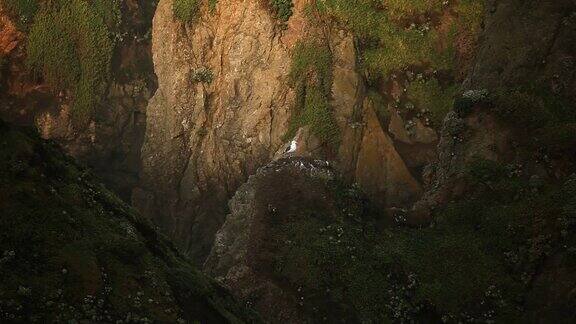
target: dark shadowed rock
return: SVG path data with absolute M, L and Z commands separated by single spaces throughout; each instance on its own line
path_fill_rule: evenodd
M 229 323 L 258 322 L 257 317 L 239 305 L 227 291 L 195 269 L 181 253 L 145 219 L 95 180 L 88 170 L 80 167 L 53 143 L 42 140 L 33 131 L 14 128 L 0 121 L 0 277 L 0 323 L 113 323 L 117 322 L 144 323 Z

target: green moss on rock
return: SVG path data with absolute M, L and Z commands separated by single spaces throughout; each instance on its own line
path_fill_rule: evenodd
M 276 18 L 277 19 L 283 23 L 286 23 L 290 18 L 293 14 L 293 1 L 291 0 L 268 0 L 271 8 Z
M 360 54 L 363 58 L 365 67 L 375 75 L 387 77 L 391 72 L 415 65 L 428 65 L 435 69 L 451 70 L 455 58 L 453 44 L 458 33 L 477 33 L 483 14 L 483 7 L 478 1 L 457 1 L 452 5 L 440 0 L 430 1 L 389 1 L 384 8 L 378 2 L 362 0 L 323 0 L 317 2 L 317 6 L 320 11 L 336 19 L 349 28 L 364 44 Z M 440 27 L 437 22 L 442 19 L 442 15 L 452 9 L 456 13 L 456 19 L 446 20 L 447 25 Z
M 175 18 L 184 23 L 188 23 L 192 22 L 198 13 L 201 3 L 199 0 L 174 0 L 173 7 L 173 13 Z
M 456 92 L 456 87 L 454 86 L 442 87 L 436 78 L 431 78 L 427 80 L 416 80 L 410 83 L 407 88 L 407 97 L 410 102 L 414 104 L 418 110 L 423 111 L 431 116 L 431 119 L 434 125 L 439 128 L 442 124 L 445 115 L 449 112 L 453 105 L 454 96 Z
M 293 61 L 290 75 L 291 81 L 297 92 L 298 96 L 296 109 L 292 115 L 290 130 L 286 137 L 291 137 L 295 135 L 296 131 L 303 126 L 310 126 L 313 133 L 326 144 L 333 145 L 338 144 L 340 137 L 340 130 L 334 118 L 332 110 L 329 103 L 331 95 L 332 79 L 332 55 L 329 48 L 323 45 L 313 42 L 301 42 L 296 47 L 293 54 Z
M 92 116 L 94 110 L 104 96 L 110 77 L 110 69 L 114 44 L 110 36 L 110 31 L 104 19 L 112 20 L 116 19 L 119 11 L 119 3 L 115 1 L 109 3 L 107 8 L 99 1 L 89 2 L 83 0 L 59 1 L 43 3 L 30 28 L 27 49 L 27 62 L 30 69 L 42 77 L 56 91 L 66 90 L 70 91 L 72 98 L 72 115 L 77 125 L 84 125 Z
M 466 116 L 476 109 L 486 109 L 505 125 L 509 126 L 514 132 L 519 143 L 526 149 L 533 152 L 540 151 L 553 154 L 559 157 L 573 155 L 573 148 L 576 143 L 576 111 L 571 100 L 542 87 L 531 85 L 511 88 L 499 88 L 493 91 L 481 90 L 474 90 L 468 91 L 456 99 L 454 109 L 462 116 Z
M 299 303 L 302 313 L 315 321 L 378 322 L 526 322 L 537 312 L 541 318 L 551 319 L 574 313 L 575 299 L 569 296 L 569 289 L 561 293 L 563 299 L 554 301 L 550 307 L 546 298 L 538 299 L 537 294 L 552 296 L 557 292 L 543 292 L 533 286 L 534 281 L 543 287 L 553 284 L 555 271 L 570 272 L 574 270 L 576 245 L 573 236 L 576 230 L 574 176 L 555 182 L 541 181 L 518 172 L 518 166 L 477 159 L 468 165 L 465 178 L 469 185 L 465 197 L 435 210 L 433 226 L 422 228 L 403 227 L 403 214 L 398 210 L 384 219 L 364 198 L 361 192 L 344 184 L 339 179 L 308 176 L 305 166 L 312 161 L 278 161 L 269 167 L 273 172 L 261 172 L 254 178 L 256 207 L 254 224 L 258 224 L 258 230 L 252 229 L 249 264 L 265 278 L 272 277 L 285 293 Z M 540 268 L 550 260 L 562 260 L 560 268 Z M 565 286 L 574 287 L 576 280 L 571 276 L 563 278 Z M 531 300 L 530 306 L 524 300 Z

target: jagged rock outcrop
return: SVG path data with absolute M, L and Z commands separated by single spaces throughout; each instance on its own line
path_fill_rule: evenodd
M 324 299 L 310 294 L 308 282 L 300 277 L 306 275 L 307 271 L 312 271 L 313 265 L 301 264 L 301 269 L 282 275 L 281 260 L 292 258 L 281 251 L 282 246 L 289 246 L 292 239 L 297 239 L 284 232 L 291 226 L 298 228 L 298 222 L 315 224 L 308 230 L 317 231 L 316 222 L 327 225 L 340 220 L 349 221 L 341 218 L 346 212 L 353 213 L 353 204 L 343 207 L 341 197 L 337 195 L 337 186 L 338 176 L 326 161 L 295 157 L 290 157 L 277 160 L 261 168 L 242 185 L 230 201 L 230 212 L 225 223 L 216 236 L 213 249 L 204 266 L 206 272 L 231 289 L 237 298 L 245 301 L 254 307 L 268 323 L 297 323 L 330 322 L 354 318 L 354 311 L 332 302 L 328 296 Z M 333 306 L 329 311 L 325 308 L 329 303 Z M 299 287 L 297 280 L 302 279 Z M 287 264 L 295 260 L 286 260 Z M 302 251 L 304 256 L 308 251 Z
M 535 84 L 542 88 L 549 88 L 556 94 L 574 97 L 576 77 L 574 73 L 576 45 L 574 43 L 575 32 L 574 27 L 576 17 L 574 12 L 576 4 L 570 0 L 555 1 L 551 0 L 542 1 L 537 4 L 520 1 L 510 0 L 506 1 L 488 1 L 490 14 L 486 18 L 486 28 L 482 36 L 483 45 L 479 49 L 476 62 L 465 83 L 466 89 L 488 89 L 492 90 L 505 87 Z M 500 32 L 507 29 L 507 33 Z
M 544 196 L 543 189 L 559 187 L 568 200 L 574 199 L 574 192 L 569 191 L 576 171 L 574 145 L 576 138 L 574 103 L 576 75 L 572 72 L 576 59 L 576 3 L 572 1 L 542 1 L 537 4 L 510 0 L 490 2 L 490 12 L 476 64 L 464 84 L 466 91 L 461 99 L 456 101 L 455 111 L 449 113 L 445 121 L 438 150 L 438 162 L 429 167 L 429 180 L 422 200 L 415 205 L 411 221 L 418 223 L 430 216 L 430 211 L 441 207 L 451 201 L 464 199 L 475 192 L 478 180 L 469 179 L 470 172 L 480 172 L 476 161 L 506 166 L 509 179 L 522 178 L 530 184 L 530 190 L 540 197 Z M 536 322 L 571 322 L 576 315 L 570 310 L 576 302 L 573 292 L 576 282 L 574 276 L 565 276 L 573 267 L 565 249 L 557 247 L 545 253 L 532 277 L 526 304 Z M 520 191 L 517 197 L 524 204 L 531 204 L 536 216 L 526 213 L 522 219 L 553 217 L 528 198 L 520 199 L 527 193 Z M 560 218 L 574 214 L 572 207 L 563 207 Z M 554 234 L 548 234 L 546 240 L 553 246 Z M 560 206 L 565 202 L 561 199 L 553 202 L 552 206 Z M 532 240 L 543 239 L 543 234 L 534 234 Z M 484 208 L 495 204 L 490 201 Z M 488 186 L 497 186 L 488 181 Z
M 54 143 L 42 140 L 35 131 L 11 126 L 0 120 L 0 260 L 0 322 L 5 323 L 153 323 L 203 322 L 208 323 L 259 323 L 258 317 L 236 302 L 228 292 L 194 268 L 166 237 L 158 233 L 154 226 L 97 181 L 88 169 L 79 166 Z
M 423 197 L 411 211 L 392 209 L 384 219 L 394 221 L 392 226 L 385 221 L 374 226 L 375 217 L 360 217 L 365 213 L 343 209 L 343 217 L 338 216 L 336 195 L 326 185 L 334 175 L 332 168 L 326 178 L 309 176 L 305 170 L 319 167 L 309 160 L 303 163 L 309 168 L 297 169 L 301 161 L 292 157 L 274 162 L 260 171 L 241 187 L 230 203 L 230 212 L 214 243 L 214 247 L 205 265 L 205 270 L 229 287 L 238 297 L 254 304 L 268 321 L 309 322 L 383 322 L 387 320 L 402 322 L 572 322 L 576 317 L 574 310 L 576 279 L 574 275 L 576 216 L 575 142 L 574 76 L 576 5 L 573 1 L 545 1 L 534 3 L 516 0 L 488 2 L 488 15 L 477 58 L 451 111 L 446 116 L 438 142 L 436 162 L 427 167 L 422 177 L 425 183 Z M 392 142 L 431 144 L 435 136 L 418 124 L 410 135 L 399 116 L 391 114 L 386 133 L 378 124 L 373 112 L 365 109 L 359 131 L 349 143 L 358 143 L 359 151 L 350 165 L 360 167 L 363 161 L 379 168 L 367 167 L 355 177 L 372 186 L 367 193 L 391 189 L 380 182 L 408 171 Z M 321 153 L 311 154 L 305 149 L 318 140 L 305 128 L 276 155 L 322 157 Z M 353 199 L 342 205 L 354 207 Z M 418 186 L 412 182 L 403 182 L 409 186 Z M 351 225 L 359 218 L 359 227 Z M 369 109 L 370 103 L 359 106 Z
M 464 178 L 468 170 L 469 164 L 479 159 L 485 159 L 505 163 L 512 161 L 511 152 L 513 144 L 511 138 L 510 130 L 489 113 L 481 110 L 487 107 L 480 104 L 474 113 L 466 117 L 460 116 L 455 112 L 450 112 L 445 119 L 438 148 L 438 160 L 426 168 L 427 176 L 426 190 L 422 198 L 413 206 L 413 214 L 410 221 L 415 224 L 423 224 L 431 220 L 431 212 L 434 208 L 443 206 L 453 199 L 461 198 L 464 194 L 467 186 Z
M 279 42 L 274 22 L 265 9 L 253 1 L 219 1 L 217 13 L 206 13 L 192 26 L 186 26 L 174 19 L 172 10 L 173 0 L 160 1 L 154 20 L 153 37 L 153 54 L 159 87 L 148 108 L 146 138 L 143 149 L 143 177 L 142 190 L 135 193 L 135 202 L 138 207 L 151 216 L 197 257 L 206 253 L 215 232 L 222 222 L 226 200 L 245 178 L 269 158 L 270 150 L 278 147 L 288 121 L 288 110 L 292 94 L 282 81 L 289 69 L 289 53 Z M 204 69 L 213 74 L 213 82 L 207 83 L 194 81 L 194 75 Z
M 371 107 L 367 107 L 365 114 L 366 124 L 358 156 L 357 165 L 355 173 L 355 179 L 369 195 L 375 203 L 379 204 L 383 209 L 387 206 L 405 206 L 416 199 L 419 195 L 421 190 L 420 184 L 413 178 L 401 157 L 396 150 L 392 139 L 385 132 L 382 128 L 376 114 Z
M 135 205 L 153 218 L 185 247 L 195 258 L 202 260 L 210 249 L 214 235 L 223 222 L 226 211 L 225 203 L 242 183 L 261 166 L 271 161 L 290 139 L 286 139 L 297 98 L 290 81 L 293 48 L 300 42 L 308 40 L 327 44 L 333 58 L 331 107 L 342 138 L 335 149 L 327 149 L 327 144 L 316 137 L 308 137 L 313 143 L 300 143 L 298 154 L 331 160 L 348 180 L 365 184 L 375 199 L 392 204 L 402 204 L 419 195 L 419 185 L 395 151 L 389 137 L 373 119 L 366 134 L 362 115 L 374 108 L 368 107 L 364 79 L 358 70 L 354 40 L 352 35 L 330 24 L 324 24 L 319 16 L 312 25 L 306 15 L 307 0 L 294 1 L 294 13 L 285 27 L 279 26 L 264 4 L 254 1 L 219 1 L 215 11 L 204 8 L 192 24 L 183 24 L 173 17 L 172 0 L 163 0 L 159 4 L 154 21 L 153 44 L 154 61 L 159 87 L 148 108 L 146 138 L 143 148 L 143 182 L 134 195 Z M 390 145 L 378 154 L 361 153 L 363 139 L 373 133 Z M 373 145 L 374 140 L 366 138 L 366 145 Z M 198 78 L 202 73 L 209 75 L 208 79 Z M 302 147 L 307 147 L 309 151 L 302 152 Z

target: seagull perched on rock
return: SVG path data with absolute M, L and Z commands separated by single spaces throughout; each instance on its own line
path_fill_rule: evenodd
M 292 140 L 290 146 L 287 147 L 285 153 L 286 154 L 290 153 L 294 153 L 297 149 L 297 142 L 296 140 Z

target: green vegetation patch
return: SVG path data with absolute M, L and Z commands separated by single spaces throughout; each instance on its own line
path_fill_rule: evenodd
M 122 0 L 91 0 L 90 5 L 91 9 L 99 16 L 100 16 L 107 26 L 110 32 L 114 32 L 118 30 L 122 21 Z
M 287 135 L 288 138 L 294 136 L 298 129 L 305 126 L 310 126 L 313 133 L 317 136 L 324 142 L 332 145 L 338 143 L 340 136 L 340 130 L 333 115 L 329 102 L 331 96 L 332 78 L 332 55 L 329 48 L 324 45 L 311 42 L 302 42 L 297 45 L 294 51 L 290 77 L 293 85 L 297 92 L 298 98 L 296 110 L 293 114 L 289 133 Z
M 213 12 L 215 11 L 218 3 L 218 0 L 209 0 L 208 4 L 209 6 L 210 11 Z
M 277 19 L 283 23 L 286 23 L 290 18 L 293 14 L 293 1 L 291 0 L 268 0 L 271 8 L 276 18 Z
M 206 67 L 202 67 L 193 71 L 190 77 L 190 78 L 192 82 L 207 83 L 211 83 L 214 79 L 214 74 L 212 70 Z
M 415 274 L 418 281 L 415 297 L 420 302 L 431 305 L 451 321 L 463 320 L 507 322 L 517 320 L 527 313 L 519 311 L 521 306 L 518 302 L 530 294 L 531 280 L 539 274 L 539 264 L 552 253 L 564 254 L 568 252 L 573 243 L 567 244 L 567 233 L 574 231 L 573 224 L 564 216 L 573 212 L 572 205 L 566 201 L 575 201 L 574 178 L 567 178 L 555 185 L 548 185 L 543 181 L 523 176 L 519 166 L 501 164 L 486 160 L 477 160 L 468 165 L 468 181 L 472 186 L 464 199 L 452 203 L 436 213 L 433 227 L 420 230 L 388 230 L 388 237 L 382 246 L 393 253 L 393 258 L 406 272 Z M 562 213 L 569 208 L 570 213 Z
M 388 260 L 373 247 L 377 242 L 377 232 L 363 230 L 362 223 L 338 215 L 335 219 L 329 220 L 333 215 L 316 210 L 311 210 L 301 214 L 301 218 L 274 230 L 278 240 L 279 250 L 273 264 L 275 275 L 282 280 L 286 280 L 294 287 L 299 287 L 301 295 L 305 296 L 303 307 L 306 311 L 318 315 L 318 320 L 323 319 L 332 322 L 344 319 L 348 322 L 372 322 L 387 323 L 397 306 L 393 300 L 389 290 L 393 287 L 390 280 L 391 273 L 386 266 Z M 409 302 L 404 298 L 407 308 Z
M 38 0 L 4 0 L 3 4 L 8 11 L 10 15 L 17 18 L 18 27 L 22 29 L 26 29 L 29 24 L 32 23 L 34 17 L 39 9 Z
M 474 40 L 479 33 L 484 13 L 484 7 L 480 1 L 468 0 L 447 1 L 439 0 L 426 1 L 422 0 L 412 1 L 395 0 L 387 1 L 357 0 L 318 0 L 315 7 L 321 15 L 338 23 L 352 32 L 357 39 L 357 47 L 360 66 L 366 73 L 369 88 L 381 90 L 389 87 L 391 83 L 395 82 L 406 88 L 408 83 L 414 80 L 404 78 L 405 72 L 423 74 L 428 81 L 412 83 L 410 96 L 428 107 L 417 107 L 429 111 L 426 115 L 435 127 L 439 127 L 445 114 L 451 105 L 451 97 L 455 90 L 453 86 L 456 75 L 455 71 L 461 69 L 459 57 L 465 57 L 470 50 L 465 46 L 474 46 Z M 385 100 L 394 101 L 390 93 L 384 93 Z
M 449 8 L 444 1 L 439 0 L 431 1 L 387 1 L 385 9 L 380 2 L 367 0 L 322 0 L 317 2 L 317 8 L 326 15 L 332 17 L 346 26 L 361 40 L 363 45 L 360 53 L 363 59 L 365 68 L 376 76 L 386 77 L 393 71 L 402 69 L 412 65 L 427 65 L 432 68 L 440 70 L 451 70 L 455 57 L 454 43 L 457 33 L 477 32 L 483 13 L 483 8 L 475 1 L 458 1 Z M 439 27 L 443 13 L 450 9 L 456 12 L 456 19 L 445 21 L 450 25 Z
M 513 88 L 502 88 L 491 91 L 485 90 L 470 90 L 457 97 L 454 104 L 454 109 L 460 116 L 465 117 L 476 109 L 484 109 L 493 114 L 501 121 L 519 133 L 518 140 L 522 143 L 524 148 L 534 151 L 543 151 L 549 153 L 555 153 L 557 157 L 568 157 L 572 155 L 573 149 L 576 144 L 576 111 L 573 104 L 570 100 L 540 86 L 522 86 Z
M 340 319 L 351 322 L 435 322 L 441 319 L 446 322 L 521 322 L 529 319 L 545 302 L 541 299 L 536 305 L 528 306 L 522 301 L 533 298 L 533 282 L 540 274 L 542 262 L 551 258 L 562 260 L 561 266 L 568 271 L 576 266 L 576 240 L 573 235 L 576 230 L 576 177 L 567 177 L 555 185 L 522 175 L 517 165 L 507 165 L 485 160 L 476 160 L 468 165 L 466 179 L 471 184 L 465 198 L 435 211 L 433 226 L 419 229 L 400 226 L 388 226 L 378 230 L 379 216 L 363 201 L 361 192 L 337 183 L 330 183 L 327 193 L 315 187 L 303 197 L 291 197 L 300 203 L 289 202 L 278 206 L 278 213 L 270 223 L 269 249 L 274 252 L 269 263 L 280 282 L 290 284 L 306 312 L 329 321 Z M 568 299 L 557 302 L 567 310 L 571 309 L 576 301 Z M 551 285 L 549 277 L 543 276 L 544 280 Z
M 193 21 L 197 15 L 199 11 L 201 3 L 199 0 L 174 0 L 173 7 L 173 13 L 175 18 L 184 23 L 189 23 Z
M 516 88 L 499 89 L 489 93 L 484 106 L 490 107 L 491 111 L 502 121 L 522 133 L 521 140 L 527 147 L 541 149 L 553 153 L 572 152 L 576 142 L 576 112 L 573 102 L 539 86 L 524 86 Z
M 95 108 L 104 96 L 109 79 L 111 62 L 114 45 L 110 37 L 109 29 L 102 16 L 102 4 L 92 7 L 88 2 L 81 0 L 72 0 L 68 1 L 56 1 L 45 4 L 39 11 L 30 29 L 27 48 L 27 63 L 31 70 L 42 76 L 49 85 L 56 90 L 70 90 L 72 95 L 72 115 L 75 122 L 79 125 L 86 123 L 90 118 Z M 109 10 L 110 15 L 114 12 L 118 14 L 119 8 Z M 110 2 L 108 6 L 119 6 L 118 2 Z M 97 0 L 94 4 L 101 3 Z
M 407 88 L 407 99 L 418 109 L 425 112 L 426 114 L 430 114 L 433 125 L 437 127 L 441 127 L 445 115 L 449 112 L 453 105 L 453 102 L 456 91 L 456 86 L 449 86 L 447 89 L 442 87 L 436 78 L 431 78 L 427 80 L 422 79 L 411 82 Z
M 554 94 L 539 86 L 523 87 L 512 89 L 500 89 L 493 92 L 490 97 L 494 106 L 494 111 L 506 122 L 519 124 L 532 130 L 549 126 L 558 126 L 559 124 L 572 123 L 576 122 L 576 112 L 573 108 L 573 105 L 559 96 Z

